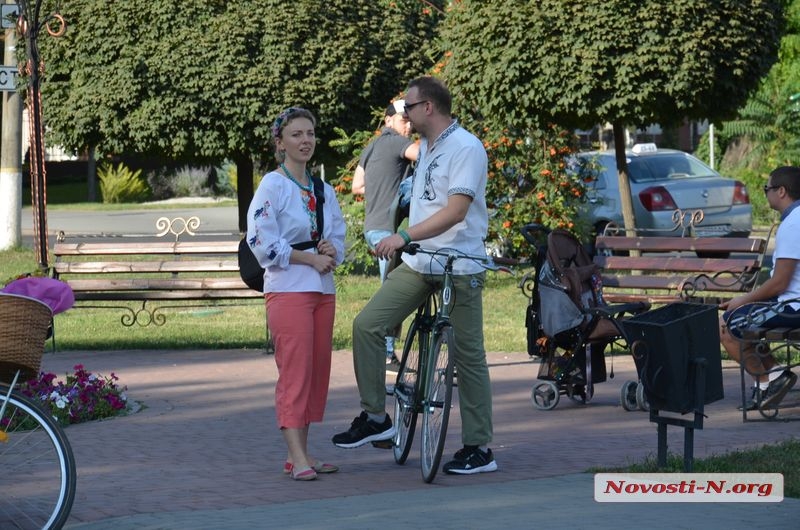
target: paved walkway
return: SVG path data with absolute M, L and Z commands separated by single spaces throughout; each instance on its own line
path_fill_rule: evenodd
M 800 515 L 800 500 L 788 499 L 776 504 L 720 503 L 716 504 L 596 503 L 593 499 L 593 475 L 585 470 L 637 462 L 656 452 L 656 429 L 644 412 L 626 412 L 618 405 L 621 382 L 634 378 L 635 369 L 628 358 L 614 360 L 615 379 L 597 386 L 594 400 L 586 407 L 566 400 L 549 413 L 533 409 L 528 398 L 538 367 L 524 354 L 489 354 L 494 395 L 495 439 L 492 445 L 501 470 L 476 476 L 438 475 L 432 485 L 422 483 L 416 442 L 406 466 L 395 465 L 391 452 L 367 446 L 349 451 L 331 445 L 330 436 L 346 428 L 358 411 L 350 351 L 335 351 L 328 410 L 324 423 L 312 427 L 310 445 L 313 456 L 341 466 L 341 472 L 306 483 L 293 482 L 280 472 L 286 451 L 275 423 L 273 404 L 274 360 L 256 351 L 184 351 L 80 352 L 45 354 L 44 369 L 62 375 L 81 362 L 92 372 L 107 375 L 114 371 L 128 387 L 128 397 L 143 404 L 141 412 L 107 421 L 71 426 L 67 430 L 78 464 L 78 489 L 68 529 L 376 528 L 404 524 L 442 528 L 625 528 L 754 528 L 796 528 Z M 705 428 L 695 433 L 695 454 L 697 458 L 800 436 L 800 422 L 743 423 L 737 410 L 738 371 L 728 365 L 724 371 L 726 399 L 708 406 Z M 446 451 L 448 455 L 460 447 L 458 414 L 454 414 Z M 669 428 L 670 451 L 682 453 L 683 429 Z

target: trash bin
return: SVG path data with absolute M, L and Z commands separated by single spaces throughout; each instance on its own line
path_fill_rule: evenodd
M 633 354 L 639 376 L 651 408 L 684 414 L 695 409 L 697 404 L 695 359 L 705 358 L 705 386 L 703 403 L 707 404 L 724 398 L 723 391 L 717 306 L 686 303 L 673 303 L 623 320 L 624 329 Z

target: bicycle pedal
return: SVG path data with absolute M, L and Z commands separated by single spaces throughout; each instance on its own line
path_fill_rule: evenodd
M 393 444 L 392 440 L 382 440 L 378 441 L 375 441 L 371 442 L 373 446 L 373 447 L 381 449 L 391 449 L 393 448 Z

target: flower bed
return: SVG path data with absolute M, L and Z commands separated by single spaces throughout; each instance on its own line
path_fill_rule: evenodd
M 44 409 L 52 414 L 53 418 L 62 425 L 66 425 L 107 418 L 127 413 L 130 408 L 125 392 L 127 387 L 118 385 L 118 378 L 113 372 L 108 377 L 86 371 L 82 364 L 74 365 L 74 373 L 66 375 L 66 381 L 56 381 L 56 374 L 41 372 L 38 378 L 32 379 L 21 385 L 20 391 L 24 394 L 40 401 Z

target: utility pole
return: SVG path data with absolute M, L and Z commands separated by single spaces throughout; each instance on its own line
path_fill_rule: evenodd
M 5 250 L 19 246 L 21 242 L 22 175 L 21 164 L 21 132 L 22 110 L 21 97 L 17 91 L 14 89 L 2 91 L 2 126 L 0 144 L 0 250 Z M 4 72 L 10 87 L 16 87 L 16 35 L 14 27 L 5 30 L 3 64 L 6 68 Z

